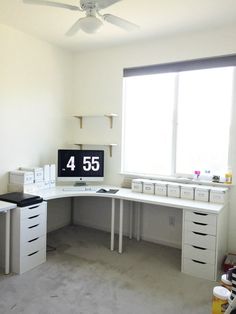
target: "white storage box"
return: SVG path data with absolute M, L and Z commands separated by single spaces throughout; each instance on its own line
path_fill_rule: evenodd
M 197 186 L 195 190 L 195 200 L 199 201 L 203 201 L 208 202 L 209 200 L 209 196 L 211 187 L 203 186 Z
M 148 194 L 154 194 L 154 182 L 151 180 L 143 180 L 143 193 Z
M 176 183 L 168 183 L 167 188 L 167 193 L 168 197 L 174 197 L 179 198 L 180 196 L 180 185 Z
M 10 171 L 9 176 L 9 183 L 12 184 L 30 184 L 34 183 L 34 174 L 33 172 L 18 170 L 14 171 Z
M 228 197 L 228 189 L 226 188 L 211 188 L 210 193 L 210 202 L 224 204 L 226 201 L 227 203 Z
M 39 167 L 21 167 L 20 170 L 33 172 L 34 174 L 34 181 L 35 183 L 40 182 L 42 182 L 44 179 L 44 175 L 43 168 Z
M 143 180 L 141 179 L 133 179 L 132 182 L 132 191 L 134 192 L 138 192 L 142 193 L 143 191 Z
M 167 182 L 161 181 L 155 181 L 155 195 L 163 196 L 167 196 Z
M 195 186 L 191 185 L 184 184 L 186 185 L 181 185 L 181 198 L 185 199 L 194 200 L 195 188 Z
M 50 187 L 55 187 L 56 185 L 56 166 L 55 164 L 51 164 L 50 167 Z
M 45 189 L 45 185 L 44 182 L 37 182 L 39 183 L 25 184 L 14 184 L 12 183 L 8 184 L 8 192 L 16 192 L 31 193 L 35 193 L 39 190 Z
M 44 181 L 44 182 L 48 183 L 46 185 L 50 183 L 50 166 L 51 165 L 47 164 L 43 166 Z

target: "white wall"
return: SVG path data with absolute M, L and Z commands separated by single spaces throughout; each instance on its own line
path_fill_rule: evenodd
M 220 29 L 213 32 L 205 32 L 147 41 L 142 43 L 77 54 L 75 58 L 74 89 L 74 103 L 70 111 L 74 113 L 103 113 L 114 112 L 119 114 L 119 118 L 115 121 L 115 125 L 113 130 L 108 129 L 106 123 L 99 119 L 86 119 L 83 130 L 79 129 L 78 121 L 71 119 L 71 137 L 75 140 L 86 141 L 98 143 L 110 141 L 118 143 L 118 147 L 114 149 L 114 153 L 112 158 L 106 157 L 106 182 L 114 184 L 120 184 L 123 177 L 119 174 L 120 170 L 121 150 L 121 126 L 122 104 L 122 74 L 123 68 L 177 61 L 229 54 L 235 53 L 236 49 L 236 29 L 229 28 L 227 29 Z M 159 216 L 159 211 L 155 211 L 155 207 L 148 206 L 148 210 L 143 210 L 143 238 L 150 239 L 162 242 L 161 233 L 159 227 L 164 231 L 164 236 L 166 240 L 173 244 L 179 245 L 181 241 L 181 221 L 180 212 L 172 209 L 167 209 L 170 216 L 174 216 L 176 221 L 175 231 L 168 224 L 168 220 L 162 221 L 163 215 Z M 229 249 L 236 251 L 236 230 L 233 224 L 236 218 L 236 191 L 232 187 L 230 213 L 229 236 Z M 91 224 L 104 229 L 101 217 L 101 211 L 94 211 L 93 213 L 86 211 L 86 206 L 82 207 L 77 217 L 78 221 L 87 225 Z M 234 112 L 231 148 L 231 155 L 235 156 L 236 121 Z M 236 159 L 232 158 L 232 168 L 234 173 L 236 173 Z M 140 143 L 140 149 L 142 149 L 142 143 Z M 160 227 L 160 216 L 162 223 Z
M 0 38 L 1 42 L 0 57 L 0 143 L 1 150 L 0 157 L 0 193 L 6 191 L 8 176 L 7 172 L 16 169 L 20 166 L 29 166 L 40 165 L 44 163 L 55 162 L 57 148 L 65 143 L 67 126 L 65 113 L 67 104 L 71 101 L 70 85 L 71 73 L 71 66 L 70 59 L 68 54 L 48 44 L 22 33 L 2 25 L 0 25 Z
M 66 112 L 66 107 L 71 101 L 71 72 L 72 66 L 70 54 L 47 43 L 36 39 L 21 32 L 0 24 L 0 40 L 1 44 L 0 53 L 0 145 L 1 149 L 0 154 L 0 193 L 7 193 L 8 172 L 22 166 L 36 166 L 48 163 L 55 163 L 57 149 L 64 146 L 67 138 L 66 130 L 68 126 Z M 64 223 L 66 217 L 60 216 L 61 218 L 52 219 L 50 224 L 49 229 L 53 229 L 54 224 L 57 226 Z

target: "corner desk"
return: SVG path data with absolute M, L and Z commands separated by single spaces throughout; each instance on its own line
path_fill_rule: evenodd
M 194 276 L 212 280 L 216 280 L 221 269 L 221 265 L 224 257 L 227 252 L 227 233 L 228 217 L 227 212 L 228 204 L 219 204 L 161 196 L 138 193 L 131 192 L 131 189 L 119 188 L 108 186 L 98 186 L 97 191 L 101 188 L 110 189 L 118 189 L 118 192 L 114 194 L 110 193 L 97 193 L 95 189 L 78 191 L 76 188 L 71 188 L 60 186 L 46 190 L 41 190 L 34 194 L 41 196 L 46 201 L 63 198 L 69 198 L 72 200 L 71 205 L 71 209 L 73 213 L 73 199 L 79 197 L 99 197 L 111 199 L 111 227 L 110 249 L 114 251 L 115 225 L 115 200 L 119 200 L 119 235 L 118 252 L 122 254 L 123 248 L 123 222 L 124 202 L 129 201 L 136 205 L 144 203 L 160 206 L 166 206 L 180 209 L 183 213 L 182 230 L 182 248 L 181 271 Z M 10 211 L 15 209 L 16 205 L 11 203 L 0 201 L 0 212 L 5 213 L 5 274 L 9 274 L 10 268 Z M 138 206 L 138 221 L 140 227 L 140 206 Z M 130 223 L 130 228 L 129 237 L 132 238 L 132 226 Z M 137 239 L 140 240 L 140 230 L 138 230 Z M 130 215 L 133 211 L 131 207 Z
M 135 204 L 148 203 L 148 204 L 166 206 L 180 209 L 183 213 L 182 234 L 182 248 L 181 271 L 194 276 L 204 278 L 211 280 L 216 280 L 221 268 L 221 264 L 227 251 L 227 225 L 228 221 L 227 208 L 227 204 L 220 204 L 175 198 L 131 192 L 131 189 L 107 186 L 99 186 L 98 189 L 102 188 L 109 189 L 119 189 L 117 193 L 113 194 L 109 193 L 98 193 L 94 190 L 87 190 L 79 191 L 74 188 L 69 189 L 66 187 L 58 186 L 58 187 L 46 190 L 40 190 L 37 194 L 41 196 L 45 201 L 49 201 L 55 199 L 68 197 L 72 199 L 71 208 L 73 211 L 73 199 L 76 197 L 103 197 L 111 199 L 111 227 L 110 249 L 114 251 L 114 240 L 115 232 L 114 228 L 115 222 L 115 200 L 119 200 L 119 235 L 118 252 L 122 254 L 123 248 L 123 221 L 124 201 L 129 201 Z M 138 221 L 140 226 L 140 208 L 138 205 Z M 132 236 L 132 227 L 130 224 L 130 239 Z M 138 232 L 137 239 L 140 239 L 140 232 Z

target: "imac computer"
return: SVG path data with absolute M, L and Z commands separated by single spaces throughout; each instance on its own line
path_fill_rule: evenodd
M 103 181 L 104 177 L 104 150 L 87 150 L 65 149 L 58 149 L 58 168 L 57 177 L 58 181 L 76 182 L 75 186 L 76 185 L 86 185 L 86 181 Z

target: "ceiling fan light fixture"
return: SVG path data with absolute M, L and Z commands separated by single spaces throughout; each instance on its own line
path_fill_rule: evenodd
M 96 33 L 100 28 L 103 24 L 101 20 L 100 20 L 95 16 L 87 16 L 80 19 L 80 26 L 81 30 L 82 30 L 87 33 L 90 34 Z

